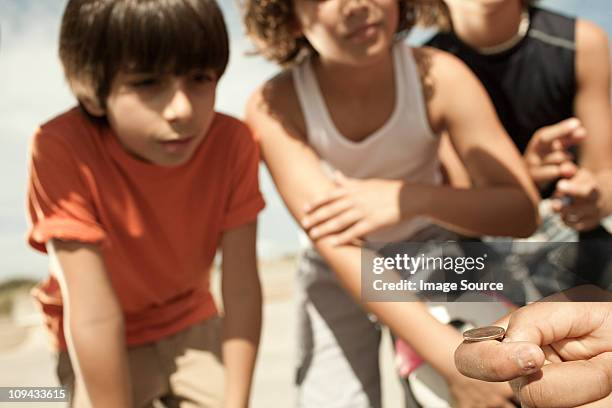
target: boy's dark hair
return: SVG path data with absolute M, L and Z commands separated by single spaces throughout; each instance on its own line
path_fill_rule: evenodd
M 297 23 L 294 12 L 294 0 L 243 0 L 244 20 L 247 33 L 255 43 L 259 52 L 269 59 L 282 65 L 288 66 L 298 62 L 302 57 L 315 53 L 314 49 L 304 37 L 296 38 L 294 33 Z M 427 16 L 432 13 L 431 6 L 436 0 L 398 0 L 399 10 L 399 18 L 397 30 L 398 35 L 406 33 L 412 28 L 417 21 L 428 18 Z
M 73 92 L 80 101 L 85 97 L 104 109 L 113 79 L 120 70 L 139 72 L 171 73 L 184 74 L 194 69 L 213 69 L 219 78 L 224 73 L 229 57 L 228 35 L 221 11 L 214 0 L 69 0 L 63 15 L 60 38 L 59 53 L 66 77 Z

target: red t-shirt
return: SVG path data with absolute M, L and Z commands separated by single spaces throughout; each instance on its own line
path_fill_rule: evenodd
M 45 243 L 53 238 L 99 244 L 109 278 L 120 302 L 124 314 L 127 345 L 134 345 L 155 341 L 218 314 L 208 286 L 212 262 L 223 232 L 255 220 L 264 203 L 258 184 L 259 157 L 257 144 L 247 127 L 239 120 L 217 113 L 207 135 L 189 162 L 177 167 L 163 167 L 138 160 L 125 151 L 108 126 L 93 123 L 76 107 L 39 128 L 34 136 L 31 151 L 28 199 L 31 227 L 28 237 L 29 245 L 45 253 Z M 56 349 L 66 350 L 62 321 L 63 313 L 61 292 L 56 278 L 51 274 L 33 293 L 41 305 L 47 325 L 54 336 Z

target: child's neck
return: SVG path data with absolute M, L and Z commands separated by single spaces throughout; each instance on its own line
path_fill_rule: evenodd
M 492 47 L 503 43 L 511 39 L 516 36 L 519 29 L 523 7 L 523 2 L 520 0 L 514 0 L 510 1 L 502 1 L 494 7 L 478 6 L 467 7 L 463 5 L 455 3 L 449 4 L 449 9 L 451 14 L 453 25 L 453 31 L 464 43 L 474 48 Z
M 320 86 L 328 93 L 339 94 L 351 98 L 361 98 L 372 97 L 374 93 L 385 89 L 387 84 L 393 89 L 394 79 L 394 68 L 392 51 L 390 51 L 371 63 L 357 66 L 353 65 L 340 64 L 332 61 L 327 61 L 321 58 L 317 58 L 313 65 Z

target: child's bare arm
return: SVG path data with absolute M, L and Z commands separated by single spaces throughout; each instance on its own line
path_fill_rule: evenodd
M 576 56 L 577 82 L 578 88 L 575 100 L 576 115 L 581 121 L 586 130 L 587 135 L 581 146 L 580 165 L 591 172 L 598 180 L 602 190 L 602 194 L 606 197 L 605 204 L 606 215 L 612 214 L 612 111 L 610 94 L 611 76 L 610 71 L 611 67 L 609 43 L 606 33 L 600 28 L 584 20 L 578 20 L 576 30 L 576 40 L 577 52 Z
M 464 64 L 449 54 L 424 48 L 417 53 L 418 57 L 431 59 L 429 75 L 435 90 L 428 104 L 431 124 L 436 131 L 448 131 L 450 140 L 466 168 L 472 182 L 472 189 L 453 191 L 449 188 L 440 189 L 439 193 L 427 194 L 429 209 L 426 214 L 435 219 L 471 233 L 477 232 L 492 235 L 529 236 L 536 227 L 538 195 L 519 153 L 497 118 L 492 104 L 480 82 Z M 454 202 L 451 207 L 447 202 Z
M 445 184 L 455 187 L 462 188 L 469 188 L 471 185 L 471 180 L 460 159 L 454 150 L 447 134 L 441 135 L 440 146 L 438 151 L 438 155 L 442 166 L 442 169 L 445 180 Z
M 64 306 L 64 326 L 71 360 L 76 377 L 82 379 L 85 390 L 93 407 L 132 407 L 131 385 L 125 340 L 123 315 L 120 305 L 106 273 L 102 257 L 97 247 L 89 244 L 52 240 L 47 245 L 53 271 L 57 276 L 61 286 Z
M 230 407 L 243 408 L 248 406 L 251 383 L 260 336 L 262 315 L 262 297 L 256 262 L 255 242 L 256 238 L 256 222 L 225 231 L 222 240 L 222 293 L 224 309 L 223 332 L 223 359 L 226 372 L 225 406 Z
M 572 205 L 563 206 L 558 202 L 555 209 L 559 212 L 568 225 L 578 230 L 590 230 L 598 225 L 603 217 L 612 214 L 612 113 L 610 101 L 610 54 L 607 35 L 602 29 L 593 24 L 583 20 L 578 20 L 576 26 L 576 82 L 577 88 L 574 103 L 576 116 L 581 122 L 586 132 L 586 136 L 580 145 L 579 169 L 572 177 L 557 184 L 557 194 L 573 197 Z

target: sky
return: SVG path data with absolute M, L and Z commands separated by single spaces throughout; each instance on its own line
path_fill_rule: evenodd
M 62 10 L 65 4 L 65 0 L 0 0 L 0 139 L 2 143 L 0 150 L 0 248 L 0 281 L 12 277 L 42 278 L 47 272 L 47 262 L 45 257 L 29 249 L 25 242 L 26 226 L 25 203 L 27 172 L 27 152 L 29 140 L 37 125 L 74 105 L 74 100 L 65 84 L 57 56 L 57 41 Z M 260 84 L 276 72 L 277 68 L 260 57 L 246 56 L 252 47 L 244 36 L 236 4 L 233 0 L 220 0 L 220 4 L 230 31 L 231 57 L 228 69 L 219 86 L 217 104 L 218 110 L 240 117 L 248 95 Z M 267 172 L 262 167 L 261 178 L 262 190 L 268 204 L 260 219 L 258 250 L 264 258 L 297 250 L 297 229 L 275 191 Z M 589 19 L 603 26 L 608 32 L 612 34 L 612 9 L 608 0 L 552 0 L 540 2 L 544 6 Z

